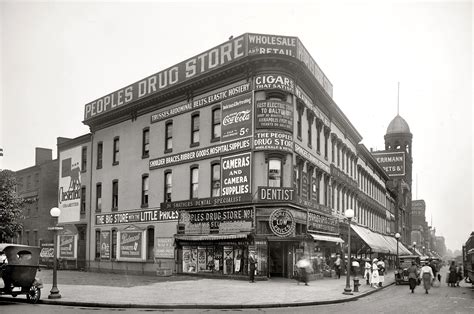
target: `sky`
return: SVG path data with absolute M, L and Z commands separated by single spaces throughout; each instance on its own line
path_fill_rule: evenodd
M 363 137 L 362 143 L 369 149 L 384 150 L 384 136 L 391 120 L 399 113 L 407 122 L 413 135 L 413 199 L 425 199 L 427 222 L 436 228 L 436 235 L 444 236 L 449 249 L 458 250 L 474 229 L 472 102 L 473 98 L 472 63 L 473 7 L 471 1 L 256 1 L 173 1 L 121 2 L 49 1 L 33 2 L 0 0 L 0 146 L 5 154 L 0 159 L 0 169 L 20 170 L 34 165 L 34 147 L 51 148 L 56 158 L 56 137 L 72 138 L 88 133 L 89 129 L 82 123 L 85 104 L 225 42 L 231 35 L 235 37 L 246 32 L 298 36 L 334 86 L 334 100 Z

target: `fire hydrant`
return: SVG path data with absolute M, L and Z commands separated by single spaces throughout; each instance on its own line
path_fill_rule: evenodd
M 359 279 L 356 275 L 353 279 L 354 292 L 359 292 L 358 287 L 360 285 L 359 283 Z

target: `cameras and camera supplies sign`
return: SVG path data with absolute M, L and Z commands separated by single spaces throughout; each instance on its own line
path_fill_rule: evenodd
M 246 153 L 224 157 L 222 159 L 222 167 L 221 192 L 223 197 L 224 196 L 246 194 L 251 193 L 251 152 Z

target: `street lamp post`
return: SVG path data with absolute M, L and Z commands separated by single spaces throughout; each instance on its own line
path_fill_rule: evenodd
M 350 252 L 351 246 L 351 235 L 350 237 L 351 231 L 351 221 L 354 216 L 354 210 L 350 209 L 346 209 L 344 216 L 348 219 L 348 261 L 346 267 L 346 273 L 347 271 L 346 278 L 346 286 L 344 290 L 343 294 L 349 295 L 353 295 L 350 285 L 350 275 L 351 255 L 351 250 Z
M 58 299 L 62 297 L 59 293 L 59 289 L 57 287 L 57 260 L 58 256 L 57 243 L 57 231 L 59 230 L 58 223 L 58 218 L 61 212 L 59 208 L 55 207 L 54 207 L 50 210 L 50 214 L 53 218 L 55 223 L 53 227 L 48 228 L 49 230 L 53 230 L 54 238 L 54 249 L 53 272 L 53 285 L 51 291 L 50 289 L 50 294 L 47 299 Z
M 399 240 L 401 235 L 399 235 L 401 234 L 397 232 L 395 235 L 395 237 L 397 241 L 397 270 L 400 269 L 399 260 Z

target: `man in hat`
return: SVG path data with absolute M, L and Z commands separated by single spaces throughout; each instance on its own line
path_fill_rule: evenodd
M 371 280 L 371 271 L 372 265 L 371 267 L 370 259 L 368 258 L 366 258 L 365 263 L 364 270 L 365 268 L 364 277 L 365 279 L 366 277 L 366 284 L 369 285 Z
M 252 251 L 249 251 L 249 255 L 248 259 L 249 263 L 249 282 L 251 283 L 255 283 L 254 278 L 256 269 L 257 259 L 256 253 L 254 250 L 250 250 Z

